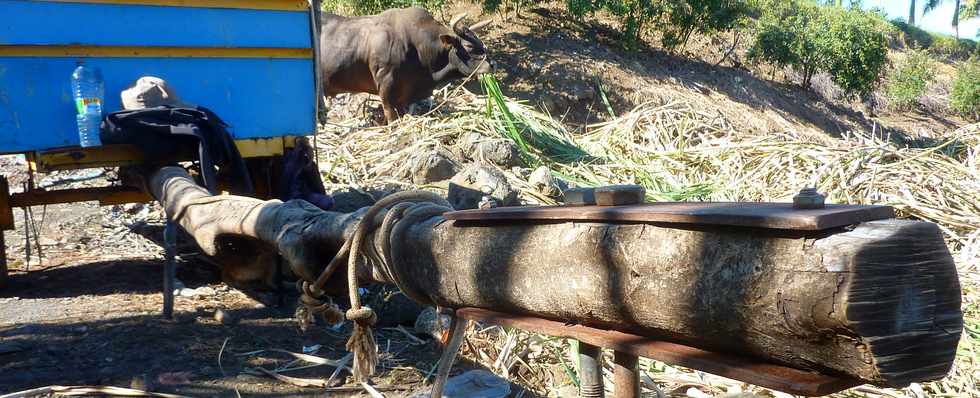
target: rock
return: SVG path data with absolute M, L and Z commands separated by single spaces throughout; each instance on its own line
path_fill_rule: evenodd
M 179 289 L 175 289 L 175 294 L 176 294 L 182 297 L 187 297 L 208 296 L 213 295 L 217 292 L 212 288 L 207 286 L 203 286 L 195 289 L 183 288 Z
M 579 398 L 578 388 L 574 385 L 567 385 L 560 388 L 557 392 L 557 396 L 560 398 Z
M 530 175 L 529 182 L 533 187 L 543 194 L 549 197 L 557 197 L 561 195 L 561 191 L 556 180 L 547 166 L 540 166 Z
M 371 195 L 354 189 L 348 188 L 347 190 L 330 193 L 334 200 L 334 206 L 332 211 L 344 213 L 352 213 L 362 208 L 369 207 L 377 201 Z
M 238 318 L 230 313 L 227 312 L 221 309 L 217 309 L 214 314 L 214 319 L 218 322 L 223 325 L 234 325 L 238 323 Z
M 460 140 L 458 144 L 464 155 L 479 162 L 485 162 L 507 168 L 518 166 L 523 164 L 518 146 L 511 140 L 504 138 L 495 138 L 487 137 L 481 134 L 471 132 L 463 136 Z
M 420 185 L 448 179 L 452 177 L 457 171 L 459 167 L 457 163 L 452 159 L 451 154 L 443 150 L 433 150 L 418 155 L 411 159 L 410 169 L 413 183 Z
M 451 320 L 449 316 L 444 314 L 440 316 L 439 315 L 434 307 L 425 307 L 418 316 L 414 325 L 414 329 L 416 333 L 432 337 L 438 340 L 442 338 L 443 333 L 448 330 Z
M 470 371 L 449 378 L 446 384 L 441 398 L 503 398 L 509 396 L 511 391 L 510 382 L 486 370 L 479 369 Z M 412 398 L 422 398 L 431 396 L 431 388 L 411 395 Z
M 395 327 L 400 325 L 413 326 L 422 310 L 422 306 L 407 297 L 396 287 L 385 285 L 375 285 L 369 289 L 367 305 L 373 309 L 377 315 L 379 327 Z
M 511 206 L 517 204 L 517 193 L 507 181 L 503 173 L 492 167 L 484 165 L 474 164 L 469 166 L 452 178 L 449 185 L 448 200 L 456 210 L 477 208 L 484 196 L 489 196 L 500 206 Z

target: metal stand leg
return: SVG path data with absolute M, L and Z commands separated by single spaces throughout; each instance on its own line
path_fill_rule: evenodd
M 176 226 L 173 222 L 168 220 L 164 230 L 164 238 L 165 260 L 163 276 L 163 296 L 164 300 L 163 309 L 163 316 L 167 319 L 173 319 L 174 285 L 176 262 Z
M 580 387 L 579 396 L 582 398 L 604 398 L 604 390 L 601 360 L 602 351 L 600 347 L 595 346 L 585 343 L 579 342 L 579 371 Z
M 615 350 L 614 355 L 614 394 L 615 398 L 640 398 L 639 384 L 638 356 L 621 352 Z
M 276 290 L 277 302 L 276 304 L 277 308 L 282 308 L 285 304 L 285 293 L 283 275 L 283 260 L 282 256 L 278 256 L 276 262 L 276 274 L 274 277 L 274 282 L 276 286 Z
M 3 289 L 7 283 L 8 279 L 8 267 L 5 248 L 5 234 L 1 227 L 0 230 L 0 289 Z
M 432 388 L 431 398 L 442 398 L 442 393 L 445 387 L 451 369 L 454 363 L 461 345 L 464 339 L 465 331 L 469 321 L 458 316 L 453 316 L 450 328 L 449 340 L 439 361 L 437 375 Z

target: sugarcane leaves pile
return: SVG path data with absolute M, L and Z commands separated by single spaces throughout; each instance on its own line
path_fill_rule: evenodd
M 515 102 L 505 97 L 496 79 L 491 75 L 484 75 L 479 78 L 486 93 L 486 115 L 497 132 L 515 142 L 521 150 L 526 162 L 530 164 L 592 162 L 592 164 L 601 160 L 592 156 L 576 144 L 566 129 L 557 121 L 526 106 Z

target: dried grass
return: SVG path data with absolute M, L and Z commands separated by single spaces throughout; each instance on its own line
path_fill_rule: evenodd
M 816 186 L 833 203 L 892 204 L 902 216 L 935 222 L 941 227 L 956 258 L 964 295 L 965 331 L 953 372 L 945 379 L 900 390 L 865 387 L 836 395 L 867 397 L 980 396 L 980 170 L 980 124 L 968 126 L 938 138 L 939 144 L 928 148 L 901 147 L 879 132 L 853 132 L 839 139 L 804 132 L 746 133 L 738 131 L 724 115 L 680 100 L 645 104 L 606 123 L 588 126 L 575 135 L 554 118 L 509 98 L 488 98 L 464 91 L 446 102 L 438 111 L 421 117 L 409 116 L 388 127 L 344 128 L 351 120 L 328 126 L 320 135 L 321 170 L 335 183 L 366 188 L 387 184 L 410 185 L 406 160 L 425 150 L 442 146 L 457 154 L 459 162 L 470 161 L 456 149 L 457 139 L 471 131 L 494 137 L 514 137 L 515 130 L 527 142 L 523 147 L 527 168 L 502 170 L 527 203 L 554 203 L 527 183 L 526 177 L 535 166 L 548 165 L 555 175 L 582 186 L 635 182 L 646 186 L 651 200 L 700 200 L 787 201 L 803 187 Z M 492 328 L 471 332 L 463 355 L 540 393 L 554 393 L 559 387 L 573 382 L 574 368 L 568 342 L 514 330 Z M 787 396 L 726 379 L 644 360 L 645 389 L 675 396 L 696 395 L 691 388 L 710 394 L 742 391 L 771 396 Z M 566 157 L 570 144 L 592 156 L 576 161 Z

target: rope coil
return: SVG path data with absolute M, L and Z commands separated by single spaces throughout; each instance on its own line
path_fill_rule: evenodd
M 373 375 L 378 361 L 377 346 L 372 329 L 377 322 L 377 315 L 370 307 L 362 306 L 358 292 L 357 268 L 363 256 L 386 279 L 397 286 L 406 296 L 422 304 L 433 304 L 432 298 L 413 289 L 407 282 L 406 273 L 398 260 L 405 234 L 411 226 L 452 210 L 451 205 L 439 195 L 425 191 L 406 191 L 387 196 L 370 207 L 360 220 L 351 239 L 347 240 L 315 282 L 311 283 L 305 281 L 297 285 L 301 293 L 301 302 L 308 310 L 310 317 L 319 311 L 333 314 L 340 311 L 332 302 L 324 302 L 322 289 L 326 282 L 346 259 L 348 267 L 348 285 L 351 307 L 344 315 L 354 326 L 352 334 L 346 345 L 347 349 L 354 354 L 353 373 L 355 380 L 364 381 Z M 373 233 L 373 245 L 365 245 L 366 238 Z M 381 247 L 379 252 L 376 248 L 379 242 Z

